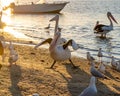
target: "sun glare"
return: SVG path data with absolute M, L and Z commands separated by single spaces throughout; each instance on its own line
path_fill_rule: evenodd
M 11 24 L 11 15 L 8 15 L 8 12 L 7 15 L 3 15 L 2 17 L 2 21 L 6 24 L 8 25 Z M 7 10 L 6 9 L 6 11 L 7 11 Z
M 14 2 L 14 0 L 1 0 L 1 3 L 2 7 L 8 6 L 11 2 Z
M 13 14 L 12 13 L 11 8 L 9 8 L 3 12 L 6 14 L 9 15 Z

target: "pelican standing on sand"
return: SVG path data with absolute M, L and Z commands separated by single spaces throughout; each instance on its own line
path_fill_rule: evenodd
M 50 43 L 49 49 L 50 55 L 54 61 L 50 68 L 54 68 L 53 67 L 57 60 L 58 61 L 63 61 L 69 59 L 69 60 L 73 66 L 73 68 L 77 68 L 76 67 L 71 60 L 71 52 L 68 47 L 68 46 L 72 46 L 73 49 L 76 50 L 79 48 L 77 44 L 76 44 L 74 40 L 71 39 L 64 44 L 58 45 L 58 43 L 57 43 L 61 35 L 61 33 L 59 29 L 55 34 L 53 38 L 54 39 L 50 39 L 51 41 L 51 43 L 48 39 L 46 42 Z M 34 47 L 36 48 L 41 45 L 44 44 L 42 43 L 44 42 L 40 43 Z
M 79 96 L 97 96 L 97 90 L 95 82 L 96 82 L 96 79 L 93 75 L 90 80 L 89 86 L 85 89 L 83 91 Z
M 107 12 L 107 16 L 110 22 L 110 25 L 99 24 L 98 20 L 94 28 L 95 33 L 94 31 L 94 33 L 99 34 L 101 34 L 101 37 L 106 37 L 106 34 L 112 30 L 113 30 L 113 24 L 112 19 L 115 23 L 119 24 L 117 22 L 111 13 L 112 12 Z

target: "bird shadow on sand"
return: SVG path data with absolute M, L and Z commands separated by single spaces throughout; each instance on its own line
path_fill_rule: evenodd
M 108 78 L 109 76 L 109 78 L 118 82 L 120 82 L 120 77 L 118 76 L 114 76 L 108 71 L 106 71 L 105 76 L 106 74 Z M 116 70 L 111 68 L 111 70 L 115 71 L 113 72 L 119 74 Z
M 18 84 L 21 77 L 21 70 L 20 66 L 16 65 L 12 65 L 10 68 L 10 75 L 11 83 L 11 87 L 9 89 L 12 95 L 13 96 L 22 96 L 22 94 L 19 88 Z
M 70 64 L 64 64 L 66 68 L 67 71 L 71 77 L 71 78 L 68 83 L 67 86 L 69 91 L 71 95 L 72 96 L 77 96 L 87 87 L 88 87 L 90 80 L 91 75 L 87 73 L 82 69 L 80 67 L 76 69 L 71 68 Z M 96 82 L 96 86 L 98 91 L 98 95 L 96 96 L 120 96 L 118 95 L 113 95 L 117 93 L 112 92 L 106 85 L 99 80 L 95 80 L 98 82 Z
M 71 95 L 72 96 L 78 96 L 82 91 L 85 87 L 87 87 L 88 84 L 85 84 L 85 86 L 82 84 L 80 84 L 84 82 L 84 81 L 89 83 L 89 79 L 86 79 L 86 77 L 90 78 L 90 75 L 84 72 L 84 70 L 82 70 L 79 68 L 75 69 L 70 67 L 73 67 L 69 65 L 71 64 L 64 64 L 66 68 L 67 71 L 71 77 L 71 78 L 68 83 L 67 86 L 69 91 Z

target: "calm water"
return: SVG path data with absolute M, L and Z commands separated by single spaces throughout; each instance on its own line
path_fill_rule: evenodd
M 110 59 L 109 57 L 113 55 L 114 56 L 118 59 L 120 58 L 120 25 L 119 27 L 120 21 L 120 0 L 68 0 L 71 2 L 62 10 L 60 15 L 59 26 L 63 28 L 62 32 L 62 36 L 68 40 L 70 39 L 74 39 L 81 47 L 81 48 L 77 50 L 74 54 L 78 56 L 86 58 L 86 53 L 87 51 L 91 52 L 91 54 L 97 58 L 96 55 L 100 46 L 103 50 L 103 53 L 105 57 L 104 56 L 104 61 L 110 61 Z M 44 28 L 49 24 L 49 20 L 56 14 L 25 14 L 27 15 L 19 14 L 13 14 L 15 15 L 4 17 L 8 21 L 8 27 L 6 28 L 7 32 L 11 32 L 11 34 L 14 33 L 14 35 L 21 38 L 21 37 L 25 38 L 24 35 L 30 37 L 35 40 L 37 41 L 41 41 L 45 39 L 53 36 L 54 32 L 54 22 L 51 22 L 52 29 L 51 27 L 49 34 Z M 98 20 L 102 23 L 107 24 L 109 24 L 109 22 L 106 16 L 107 11 L 110 11 L 119 23 L 118 25 L 114 23 L 114 30 L 107 34 L 107 38 L 105 39 L 101 39 L 94 34 L 93 32 L 93 28 L 97 20 Z M 35 1 L 36 0 L 31 0 L 31 1 Z

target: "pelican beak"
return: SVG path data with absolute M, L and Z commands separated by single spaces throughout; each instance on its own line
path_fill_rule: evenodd
M 36 49 L 40 46 L 44 44 L 49 43 L 50 44 L 52 40 L 52 38 L 49 38 L 41 42 L 34 47 L 34 49 Z
M 49 20 L 50 21 L 54 21 L 58 19 L 59 19 L 59 15 L 57 14 L 56 16 Z
M 115 18 L 114 18 L 112 14 L 110 16 L 115 23 L 118 24 L 118 23 Z

